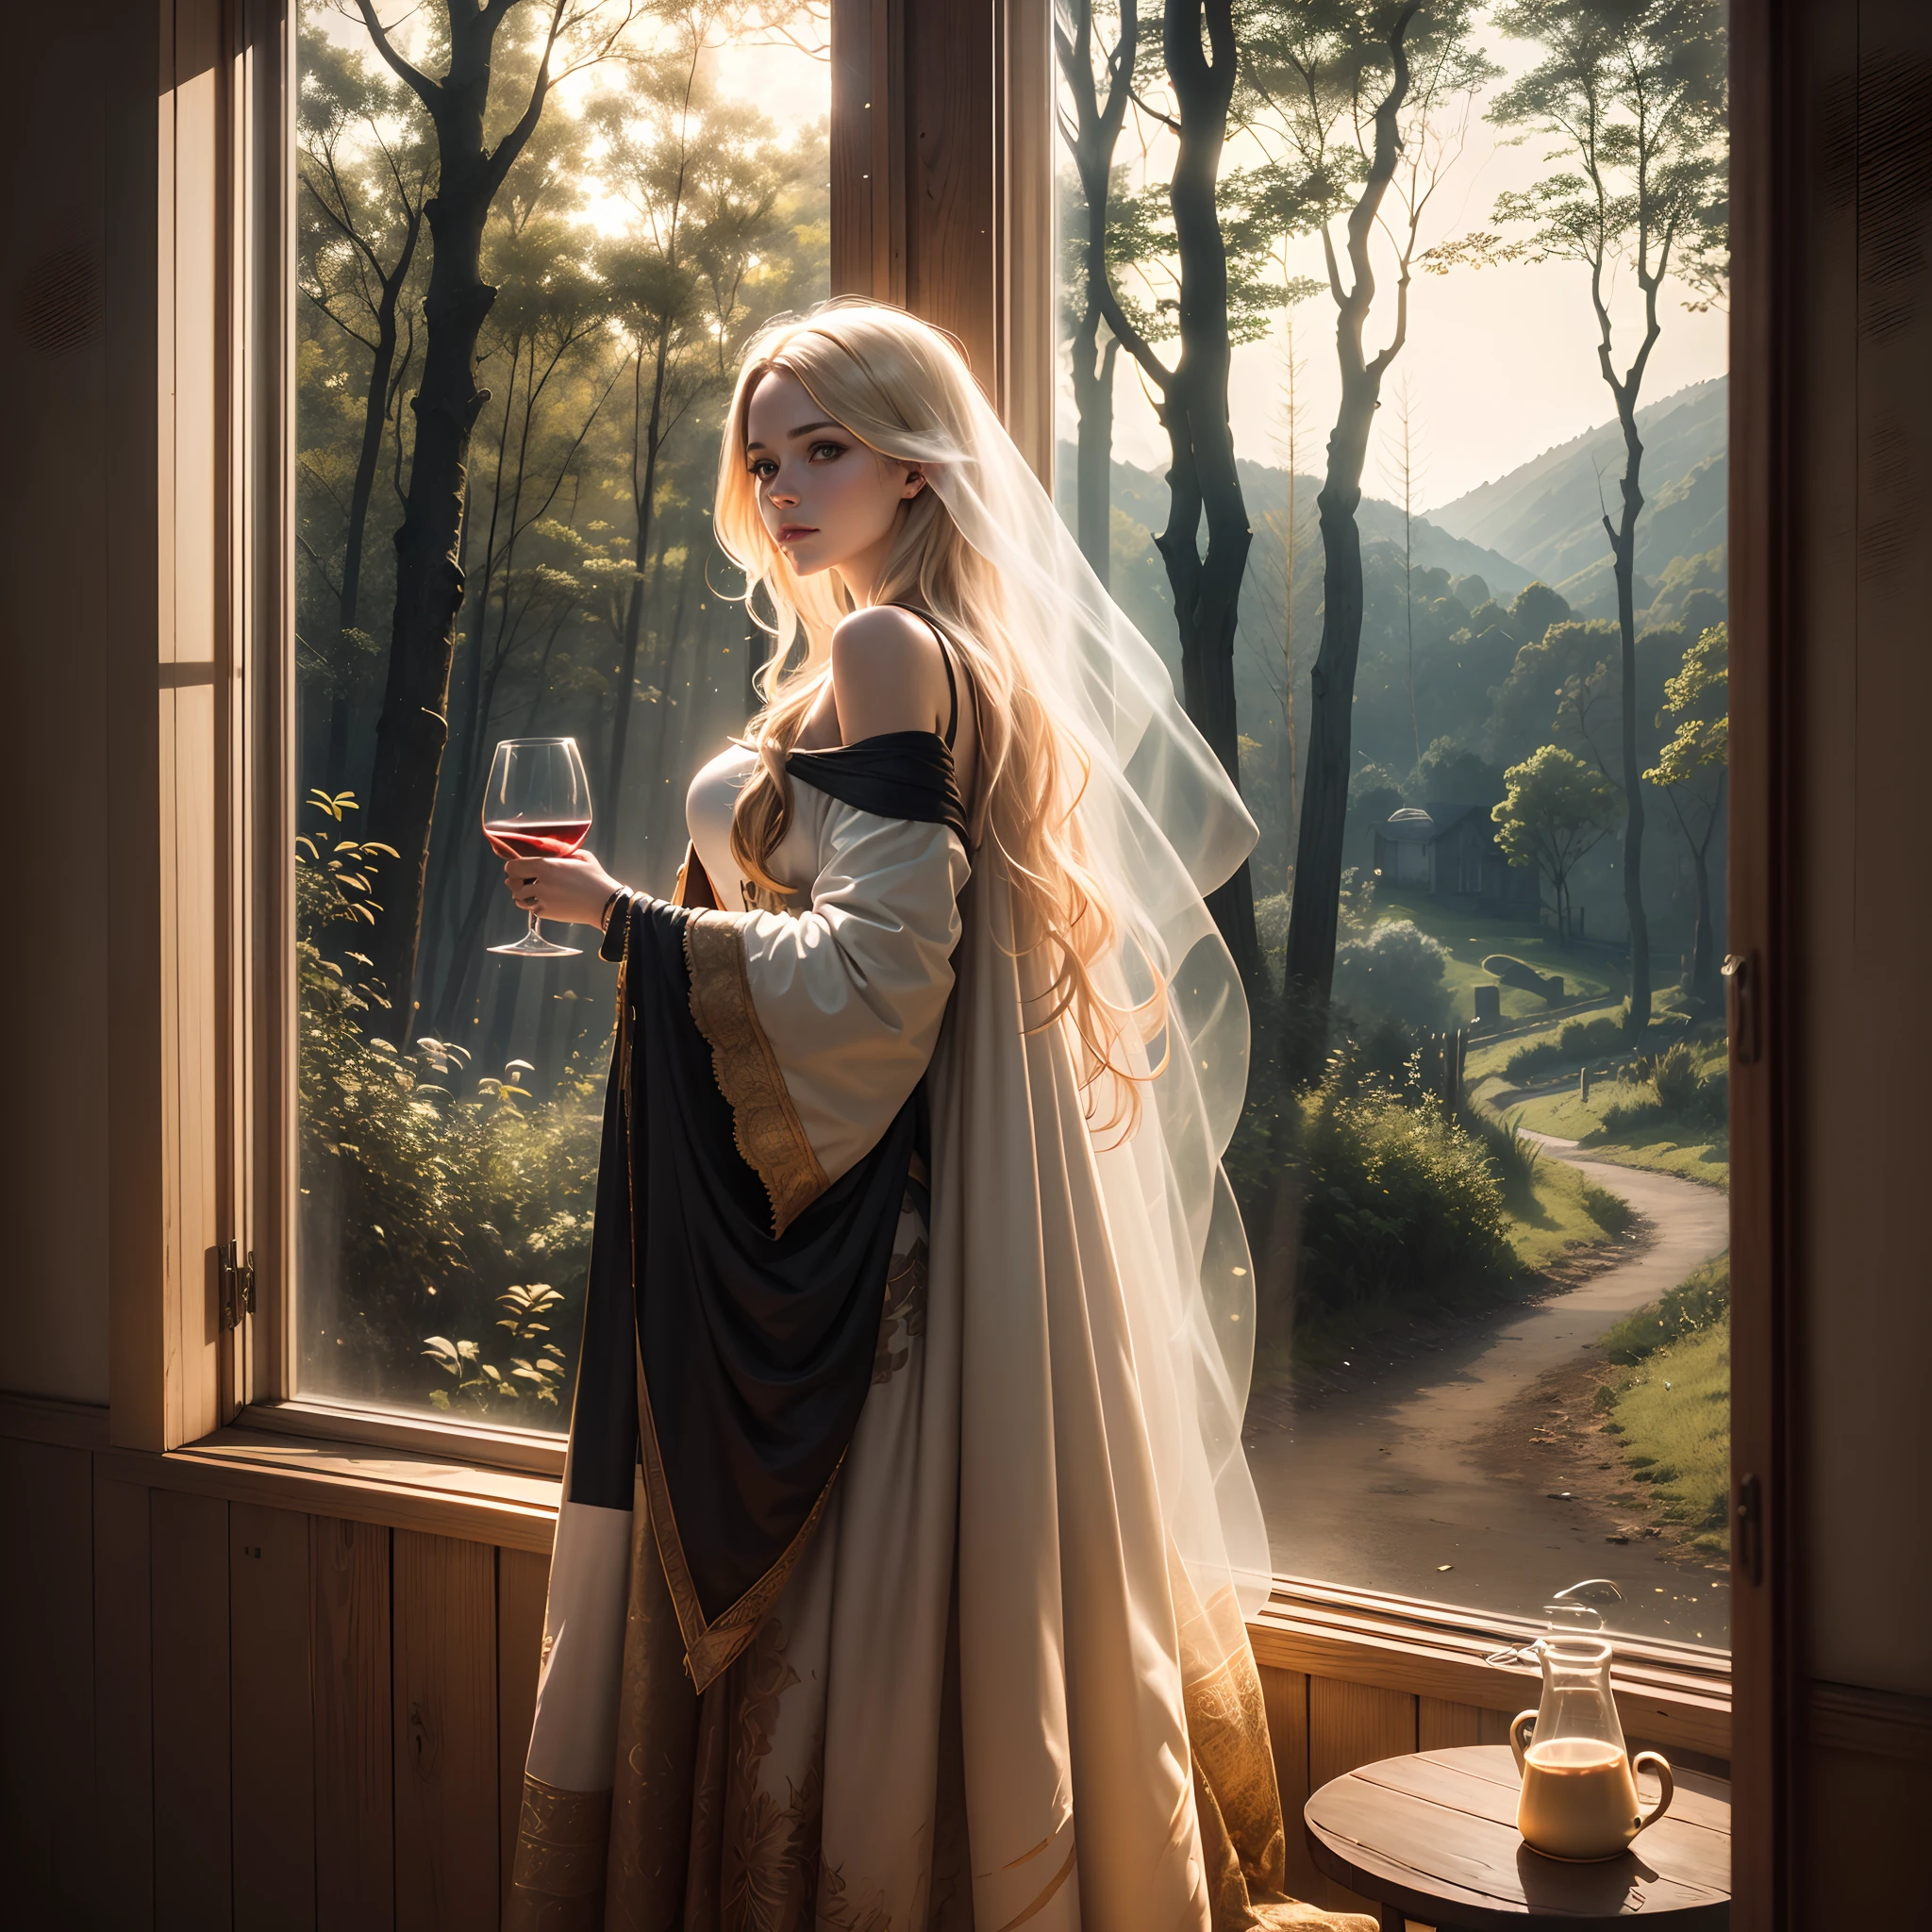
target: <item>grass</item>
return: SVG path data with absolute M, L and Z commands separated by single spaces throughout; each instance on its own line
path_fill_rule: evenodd
M 1700 1266 L 1657 1302 L 1638 1309 L 1607 1331 L 1597 1345 L 1627 1373 L 1611 1374 L 1595 1398 L 1632 1481 L 1651 1488 L 1658 1516 L 1696 1549 L 1714 1557 L 1728 1555 L 1730 1389 L 1729 1259 L 1724 1255 Z
M 1647 1091 L 1610 1081 L 1593 1087 L 1590 1103 L 1579 1101 L 1574 1084 L 1554 1092 L 1509 1099 L 1506 1108 L 1496 1107 L 1495 1094 L 1506 1091 L 1494 1076 L 1475 1089 L 1475 1098 L 1532 1131 L 1577 1141 L 1607 1161 L 1661 1172 L 1727 1189 L 1729 1180 L 1728 1138 L 1723 1133 L 1666 1121 L 1652 1122 L 1610 1135 L 1604 1130 L 1603 1109 L 1618 1102 L 1628 1105 Z
M 1574 1250 L 1599 1244 L 1627 1226 L 1627 1210 L 1619 1197 L 1609 1196 L 1567 1164 L 1546 1158 L 1539 1162 L 1535 1181 L 1535 1210 L 1527 1214 L 1514 1210 L 1509 1215 L 1509 1240 L 1519 1261 L 1527 1272 L 1538 1273 Z
M 1452 1024 L 1468 1024 L 1474 1018 L 1472 988 L 1495 983 L 1481 968 L 1483 958 L 1499 952 L 1521 959 L 1542 974 L 1562 974 L 1568 1001 L 1623 996 L 1624 974 L 1620 959 L 1608 950 L 1560 944 L 1551 931 L 1523 921 L 1476 916 L 1421 898 L 1411 904 L 1393 896 L 1379 896 L 1376 903 L 1377 921 L 1407 919 L 1441 944 L 1451 956 L 1445 978 L 1453 996 Z M 1501 1008 L 1505 1023 L 1529 1019 L 1550 1010 L 1540 995 L 1507 986 L 1501 990 Z
M 1691 1546 L 1712 1557 L 1727 1556 L 1730 1474 L 1730 1338 L 1727 1319 L 1720 1324 L 1690 1334 L 1647 1356 L 1634 1376 L 1616 1389 L 1611 1420 L 1622 1428 L 1617 1444 L 1634 1481 L 1651 1486 L 1661 1519 L 1678 1527 Z
M 1605 1118 L 1611 1108 L 1631 1108 L 1655 1098 L 1651 1087 L 1609 1078 L 1593 1078 L 1590 1101 L 1580 1100 L 1576 1074 L 1566 1073 L 1547 1086 L 1526 1091 L 1510 1086 L 1500 1070 L 1511 1054 L 1545 1039 L 1555 1040 L 1564 1020 L 1554 1016 L 1549 1028 L 1471 1050 L 1466 1065 L 1473 1098 L 1493 1113 L 1516 1121 L 1530 1131 L 1577 1141 L 1607 1161 L 1671 1174 L 1727 1190 L 1729 1178 L 1729 1138 L 1724 1131 L 1656 1117 L 1611 1129 Z M 1727 1047 L 1720 1034 L 1692 1041 L 1693 1060 L 1701 1076 L 1723 1073 L 1726 1065 Z

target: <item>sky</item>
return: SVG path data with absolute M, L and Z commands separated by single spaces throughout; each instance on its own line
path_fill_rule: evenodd
M 1391 444 L 1399 394 L 1407 385 L 1418 510 L 1442 505 L 1612 417 L 1612 401 L 1599 373 L 1586 273 L 1579 264 L 1522 264 L 1413 278 L 1407 342 L 1391 371 L 1362 486 L 1371 495 L 1399 495 Z M 1420 249 L 1487 225 L 1498 192 L 1526 186 L 1548 169 L 1546 140 L 1519 141 L 1484 122 L 1479 100 L 1461 147 L 1430 205 Z M 1285 332 L 1278 314 L 1266 340 L 1237 348 L 1229 391 L 1238 454 L 1259 463 L 1284 463 Z M 1325 291 L 1299 306 L 1293 317 L 1299 428 L 1295 466 L 1302 475 L 1318 475 L 1339 392 L 1333 305 Z M 733 48 L 717 76 L 725 91 L 754 99 L 776 119 L 815 119 L 825 110 L 825 68 L 791 48 Z M 1653 401 L 1725 371 L 1728 319 L 1721 312 L 1689 313 L 1681 286 L 1666 288 L 1662 331 L 1646 376 L 1643 396 Z M 1122 356 L 1117 384 L 1116 455 L 1157 473 L 1166 467 L 1166 443 L 1130 360 Z M 1385 239 L 1378 246 L 1378 295 L 1365 338 L 1372 351 L 1386 340 L 1393 319 L 1392 255 Z M 1287 267 L 1294 275 L 1324 279 L 1321 242 L 1313 234 L 1291 244 Z M 1622 364 L 1627 360 L 1640 310 L 1633 285 L 1614 291 Z M 366 49 L 361 25 L 330 8 L 310 8 L 308 18 Z M 1526 49 L 1491 35 L 1485 49 L 1504 71 L 1524 65 Z M 559 107 L 573 112 L 606 76 L 583 75 L 563 88 Z M 408 45 L 425 24 L 408 5 L 396 6 L 398 38 Z M 585 212 L 602 227 L 624 222 L 628 210 L 593 207 Z M 1062 395 L 1062 437 L 1071 435 L 1070 405 Z
M 1412 278 L 1407 344 L 1391 370 L 1362 486 L 1369 494 L 1390 496 L 1394 486 L 1390 441 L 1397 386 L 1408 385 L 1418 510 L 1442 505 L 1612 417 L 1614 407 L 1599 370 L 1587 272 L 1578 264 L 1521 264 Z M 1460 155 L 1446 174 L 1424 221 L 1421 248 L 1487 226 L 1499 192 L 1526 186 L 1551 168 L 1543 137 L 1512 146 L 1513 134 L 1485 123 L 1479 102 Z M 1324 281 L 1324 292 L 1298 307 L 1293 318 L 1299 432 L 1295 466 L 1302 475 L 1319 475 L 1339 393 L 1334 306 L 1326 291 L 1320 239 L 1311 235 L 1290 248 L 1290 271 Z M 1229 391 L 1238 455 L 1261 463 L 1283 464 L 1284 335 L 1278 317 L 1267 340 L 1237 348 Z M 1642 395 L 1651 401 L 1726 371 L 1728 319 L 1723 312 L 1687 313 L 1683 287 L 1669 283 L 1660 310 L 1661 334 L 1646 374 Z M 1116 384 L 1116 454 L 1155 472 L 1167 467 L 1166 441 L 1124 354 Z M 1371 352 L 1387 341 L 1394 316 L 1392 253 L 1385 242 L 1378 255 L 1378 295 L 1364 340 Z M 1641 297 L 1628 280 L 1614 295 L 1622 369 L 1636 342 Z M 1524 49 L 1497 37 L 1487 43 L 1491 58 L 1504 67 L 1524 64 Z

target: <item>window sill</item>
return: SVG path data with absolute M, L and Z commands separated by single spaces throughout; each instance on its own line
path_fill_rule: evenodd
M 343 1412 L 293 1404 L 244 1412 L 240 1424 L 167 1454 L 108 1446 L 104 1408 L 0 1395 L 0 1435 L 92 1453 L 97 1474 L 151 1488 L 180 1490 L 550 1555 L 561 1487 L 562 1446 L 513 1436 L 381 1416 L 361 1419 L 382 1441 L 349 1441 L 341 1428 L 323 1434 L 320 1421 L 340 1422 Z M 1248 1626 L 1259 1664 L 1491 1710 L 1511 1710 L 1534 1705 L 1541 1686 L 1535 1671 L 1485 1658 L 1541 1634 L 1540 1623 L 1293 1577 L 1277 1577 L 1270 1603 Z M 1729 1661 L 1723 1652 L 1664 1641 L 1619 1638 L 1613 1680 L 1626 1733 L 1644 1741 L 1727 1759 L 1732 1752 Z M 547 1469 L 496 1467 L 492 1457 L 534 1452 L 549 1459 Z
M 1271 1602 L 1248 1626 L 1258 1663 L 1499 1711 L 1533 1707 L 1541 1695 L 1541 1674 L 1524 1666 L 1486 1662 L 1494 1652 L 1534 1640 L 1546 1628 L 1541 1623 L 1291 1577 L 1277 1577 Z M 1727 1759 L 1731 1751 L 1731 1687 L 1728 1657 L 1721 1651 L 1619 1635 L 1612 1681 L 1625 1732 L 1643 1740 Z

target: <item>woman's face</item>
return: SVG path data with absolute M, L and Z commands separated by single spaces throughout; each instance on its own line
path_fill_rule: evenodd
M 800 381 L 787 371 L 772 371 L 758 383 L 748 405 L 745 458 L 766 527 L 800 576 L 836 568 L 857 598 L 868 598 L 887 557 L 901 505 L 925 486 L 917 467 L 881 457 L 824 413 Z

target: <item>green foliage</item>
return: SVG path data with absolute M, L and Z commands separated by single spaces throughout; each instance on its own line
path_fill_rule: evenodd
M 1620 822 L 1623 802 L 1609 781 L 1569 751 L 1548 744 L 1505 773 L 1507 794 L 1491 814 L 1498 828 L 1498 844 L 1512 866 L 1536 866 L 1550 882 L 1556 900 L 1559 936 L 1569 937 L 1568 880 L 1576 864 Z
M 565 1296 L 545 1283 L 512 1287 L 496 1299 L 509 1313 L 495 1324 L 508 1332 L 512 1344 L 523 1344 L 530 1353 L 511 1357 L 508 1374 L 484 1359 L 478 1343 L 435 1336 L 425 1338 L 425 1356 L 452 1379 L 455 1388 L 431 1390 L 429 1401 L 445 1411 L 460 1404 L 516 1422 L 515 1407 L 528 1401 L 556 1409 L 566 1367 L 565 1352 L 553 1341 L 536 1341 L 550 1332 L 550 1324 L 540 1318 L 557 1311 Z
M 1365 934 L 1341 940 L 1336 949 L 1335 999 L 1373 1019 L 1396 1018 L 1422 1028 L 1441 1027 L 1449 1018 L 1449 994 L 1445 977 L 1449 956 L 1445 948 L 1408 920 L 1390 920 L 1374 924 Z
M 362 924 L 375 877 L 366 841 L 347 857 L 326 830 L 305 837 L 296 858 L 300 1125 L 305 1295 L 334 1310 L 325 1334 L 307 1336 L 308 1380 L 348 1375 L 347 1390 L 365 1399 L 421 1399 L 415 1351 L 432 1309 L 447 1328 L 483 1320 L 492 1296 L 507 1309 L 533 1376 L 511 1373 L 540 1404 L 547 1388 L 553 1406 L 566 1374 L 562 1353 L 535 1342 L 563 1296 L 544 1287 L 542 1306 L 508 1299 L 536 1273 L 580 1280 L 587 1258 L 601 1129 L 593 1069 L 561 1083 L 553 1098 L 538 1099 L 524 1082 L 529 1064 L 514 1061 L 501 1074 L 469 1083 L 466 1053 L 426 1036 L 401 1049 L 364 1033 L 365 1016 L 385 1003 L 379 987 L 351 974 L 368 961 L 353 951 L 330 958 L 334 934 Z M 483 1363 L 453 1343 L 457 1394 L 468 1402 Z M 355 804 L 346 794 L 310 802 L 335 824 Z
M 1623 1020 L 1606 1015 L 1566 1022 L 1554 1039 L 1541 1040 L 1516 1050 L 1504 1063 L 1503 1074 L 1511 1082 L 1527 1082 L 1566 1070 L 1574 1070 L 1594 1059 L 1622 1052 L 1625 1039 Z
M 1728 1074 L 1701 1066 L 1699 1050 L 1689 1041 L 1679 1041 L 1653 1056 L 1640 1056 L 1627 1066 L 1628 1078 L 1651 1091 L 1638 1100 L 1614 1102 L 1603 1109 L 1603 1132 L 1612 1137 L 1665 1120 L 1691 1126 L 1724 1128 L 1728 1119 Z
M 1503 1190 L 1482 1143 L 1429 1097 L 1404 1096 L 1380 1081 L 1362 1081 L 1344 1054 L 1299 1105 L 1291 1157 L 1300 1173 L 1304 1204 L 1301 1298 L 1315 1308 L 1337 1314 L 1390 1301 L 1440 1299 L 1514 1276 Z
M 1728 1323 L 1730 1303 L 1729 1259 L 1725 1254 L 1701 1265 L 1657 1302 L 1643 1307 L 1616 1324 L 1601 1340 L 1601 1346 L 1614 1363 L 1633 1365 L 1685 1337 Z

